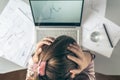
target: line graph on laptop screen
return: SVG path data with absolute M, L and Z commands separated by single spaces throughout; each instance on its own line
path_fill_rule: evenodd
M 72 24 L 80 26 L 80 25 L 82 14 L 83 0 L 77 0 L 73 1 L 69 0 L 71 1 L 65 0 L 67 1 L 60 0 L 62 1 L 58 0 L 59 1 L 51 0 L 30 0 L 31 8 L 35 24 L 38 25 L 43 25 L 41 24 L 48 25 L 46 24 L 51 25 L 52 23 L 52 25 L 56 24 L 63 25 L 61 24 L 66 25 L 70 25 Z

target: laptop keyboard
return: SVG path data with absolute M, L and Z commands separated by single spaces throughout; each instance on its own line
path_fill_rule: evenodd
M 37 33 L 37 42 L 44 38 L 45 37 L 54 37 L 55 38 L 61 35 L 66 35 L 70 36 L 76 40 L 78 42 L 79 31 L 78 33 L 79 30 L 74 30 L 76 29 L 70 30 L 62 30 L 56 29 L 58 30 L 37 30 L 36 35 Z

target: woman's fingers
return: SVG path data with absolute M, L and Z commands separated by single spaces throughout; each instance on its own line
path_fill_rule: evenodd
M 81 61 L 79 58 L 69 55 L 67 55 L 67 58 L 72 61 L 79 65 L 80 65 Z
M 66 48 L 69 48 L 67 49 L 71 51 L 78 56 L 80 58 L 82 58 L 83 53 L 79 46 L 76 44 L 71 44 Z
M 52 42 L 54 42 L 54 38 L 50 37 L 45 37 L 47 38 L 43 38 L 40 42 L 38 42 L 36 49 L 37 54 L 38 53 L 39 56 L 39 53 L 43 50 L 40 48 L 44 45 L 51 45 Z
M 50 37 L 45 37 L 47 38 L 43 38 L 43 40 L 53 42 L 54 40 L 54 38 Z
M 81 60 L 79 58 L 69 55 L 67 55 L 67 58 L 72 61 L 76 63 L 78 66 L 78 68 L 76 69 L 70 70 L 71 76 L 71 78 L 74 78 L 77 73 L 78 75 L 81 71 L 81 66 L 80 68 L 81 64 Z
M 37 45 L 38 48 L 41 48 L 44 44 L 49 45 L 52 43 L 44 40 L 39 43 Z
M 38 54 L 39 56 L 39 54 L 42 50 L 42 48 L 41 47 L 46 44 L 46 45 L 50 45 L 52 43 L 45 41 L 41 41 L 38 45 L 37 43 L 36 52 Z
M 71 45 L 73 44 L 70 45 L 66 48 L 76 54 L 78 53 L 78 49 L 77 49 L 73 46 Z
M 70 72 L 71 74 L 72 72 L 71 77 L 74 78 L 76 74 L 80 74 L 81 72 L 82 71 L 88 66 L 89 62 L 87 58 L 88 58 L 82 51 L 82 49 L 80 49 L 79 45 L 75 43 L 74 44 L 70 44 L 68 47 L 68 50 L 72 51 L 77 57 L 69 55 L 67 55 L 68 59 L 74 62 L 78 65 L 78 68 L 76 69 L 70 70 Z
M 53 42 L 54 42 L 54 39 L 49 37 L 45 37 L 47 38 L 43 38 L 39 43 L 38 41 L 37 48 L 38 48 L 43 46 L 44 44 L 49 45 Z
M 52 42 L 54 42 L 54 38 L 50 37 L 45 37 L 47 38 L 44 38 L 39 42 L 37 44 L 34 56 L 33 55 L 33 60 L 34 62 L 38 62 L 38 57 L 42 51 L 42 46 L 45 45 L 51 45 Z
M 75 74 L 79 74 L 81 71 L 82 70 L 75 69 L 74 70 L 70 70 L 71 76 L 71 78 L 73 78 L 77 75 Z
M 42 48 L 38 48 L 40 49 L 36 50 L 36 55 L 40 55 L 38 54 L 42 52 Z

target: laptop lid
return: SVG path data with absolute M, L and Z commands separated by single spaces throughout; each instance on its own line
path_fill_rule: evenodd
M 33 17 L 35 26 L 38 26 L 46 28 L 52 26 L 52 27 L 54 26 L 55 28 L 60 27 L 77 27 L 79 26 L 80 28 L 82 17 L 83 8 L 84 0 L 29 0 L 30 4 Z

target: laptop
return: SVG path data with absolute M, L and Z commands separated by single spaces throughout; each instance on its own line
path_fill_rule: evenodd
M 43 38 L 45 37 L 52 36 L 50 37 L 55 37 L 55 38 L 61 35 L 67 35 L 72 37 L 79 43 L 77 44 L 81 44 L 82 33 L 81 24 L 82 20 L 82 16 L 83 10 L 84 0 L 29 0 L 31 9 L 34 22 L 36 28 L 37 42 Z

